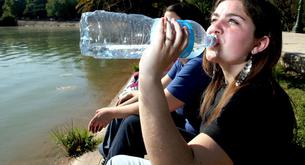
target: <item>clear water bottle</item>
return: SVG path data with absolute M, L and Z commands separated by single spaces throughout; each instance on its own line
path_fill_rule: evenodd
M 83 13 L 80 22 L 80 49 L 82 55 L 91 56 L 104 59 L 139 59 L 146 47 L 150 44 L 155 32 L 154 30 L 160 18 L 152 18 L 138 14 L 129 14 L 113 12 L 109 12 L 102 10 L 95 10 L 97 11 Z M 189 33 L 189 43 L 186 49 L 180 55 L 181 58 L 192 58 L 198 56 L 203 52 L 205 48 L 215 45 L 216 41 L 215 37 L 207 34 L 201 25 L 191 20 L 176 20 L 182 26 L 187 26 Z

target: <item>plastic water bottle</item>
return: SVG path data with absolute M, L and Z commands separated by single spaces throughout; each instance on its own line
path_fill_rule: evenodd
M 155 32 L 155 27 L 161 19 L 159 18 L 152 18 L 138 14 L 129 14 L 113 12 L 109 12 L 102 10 L 97 10 L 93 12 L 86 12 L 82 14 L 80 22 L 80 49 L 82 55 L 91 56 L 104 59 L 139 59 L 146 47 L 150 44 Z M 182 26 L 187 26 L 189 34 L 189 43 L 187 47 L 180 55 L 181 58 L 192 58 L 198 56 L 203 52 L 205 48 L 215 45 L 216 41 L 215 37 L 207 34 L 201 25 L 191 20 L 176 20 Z

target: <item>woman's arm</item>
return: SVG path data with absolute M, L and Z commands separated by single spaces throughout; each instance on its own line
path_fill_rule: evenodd
M 162 19 L 163 22 L 159 24 L 159 31 L 158 38 L 154 42 L 145 52 L 141 59 L 140 64 L 139 89 L 140 89 L 139 102 L 139 110 L 142 132 L 149 159 L 152 161 L 152 164 L 176 164 L 178 159 L 179 164 L 192 164 L 193 160 L 193 155 L 192 151 L 177 130 L 169 112 L 168 107 L 161 80 L 162 69 L 164 68 L 177 58 L 178 54 L 177 49 L 175 50 L 171 49 L 173 42 L 171 39 L 176 36 L 170 35 L 174 33 L 170 27 L 171 25 Z M 180 36 L 178 39 L 178 46 L 182 46 L 183 42 L 183 34 L 182 30 L 177 28 L 178 24 L 175 22 L 176 34 Z M 166 33 L 169 36 L 164 37 L 163 30 L 166 26 Z M 167 54 L 171 55 L 173 56 L 167 56 Z
M 174 123 L 170 115 L 165 95 L 161 81 L 161 75 L 163 68 L 177 58 L 178 55 L 185 47 L 187 43 L 187 33 L 180 28 L 179 24 L 175 21 L 172 22 L 175 28 L 175 32 L 172 31 L 171 26 L 163 18 L 163 22 L 159 24 L 159 29 L 158 38 L 154 42 L 145 52 L 140 62 L 140 66 L 139 87 L 140 91 L 139 100 L 139 111 L 142 131 L 145 144 L 149 159 L 152 161 L 152 164 L 164 165 L 173 164 L 231 164 L 230 160 L 223 150 L 208 136 L 204 134 L 200 134 L 189 144 L 186 143 L 176 128 Z M 163 29 L 166 29 L 165 35 Z

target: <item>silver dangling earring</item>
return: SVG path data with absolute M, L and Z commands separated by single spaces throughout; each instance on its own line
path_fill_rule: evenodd
M 252 55 L 240 73 L 237 80 L 236 81 L 235 86 L 240 86 L 249 74 L 251 72 L 252 64 L 252 60 L 253 62 L 252 57 Z
M 214 62 L 213 67 L 212 76 L 212 80 L 216 79 L 215 78 L 216 72 L 216 64 Z

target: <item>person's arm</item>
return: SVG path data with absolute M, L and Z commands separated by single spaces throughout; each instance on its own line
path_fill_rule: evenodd
M 138 101 L 138 91 L 133 91 L 127 94 L 127 95 L 122 98 L 119 99 L 117 103 L 117 106 L 124 106 L 129 104 L 134 103 Z
M 179 24 L 175 21 L 173 22 L 175 29 L 176 35 L 172 36 L 172 30 L 167 22 L 166 33 L 164 35 L 165 19 L 161 19 L 163 24 L 159 23 L 159 32 L 155 42 L 146 50 L 140 62 L 140 66 L 139 87 L 140 91 L 139 100 L 139 110 L 142 132 L 149 159 L 152 161 L 152 164 L 164 165 L 171 164 L 233 164 L 223 150 L 210 138 L 204 134 L 199 135 L 188 144 L 185 141 L 177 130 L 169 112 L 167 102 L 161 81 L 161 74 L 164 67 L 174 60 L 187 44 L 187 33 L 181 30 Z
M 130 115 L 134 114 L 138 114 L 139 110 L 138 112 L 139 107 L 138 102 L 137 102 L 123 106 L 109 107 L 102 108 L 97 110 L 95 115 L 94 116 L 90 121 L 88 125 L 88 130 L 94 133 L 95 133 L 101 130 L 105 127 L 106 127 L 109 122 L 115 118 L 124 118 Z
M 120 105 L 113 107 L 107 107 L 97 110 L 95 115 L 91 120 L 88 125 L 88 129 L 92 132 L 94 133 L 99 131 L 105 127 L 112 119 L 117 118 L 124 118 L 130 115 L 139 113 L 139 107 L 138 98 L 139 92 L 134 92 L 134 97 L 128 100 Z M 165 95 L 166 93 L 166 98 L 169 109 L 170 113 L 183 105 L 185 103 L 178 99 L 174 96 L 166 89 L 164 89 Z M 167 75 L 162 78 L 162 83 L 163 81 L 165 86 L 166 86 L 173 80 L 168 76 Z
M 163 76 L 161 80 L 161 82 L 164 90 L 172 80 L 167 74 Z
M 184 102 L 180 100 L 173 95 L 172 94 L 166 87 L 172 82 L 172 78 L 171 80 L 170 76 L 166 75 L 161 79 L 162 88 L 163 87 L 166 99 L 168 104 L 169 110 L 171 112 L 175 111 L 178 108 L 183 106 L 184 104 Z

